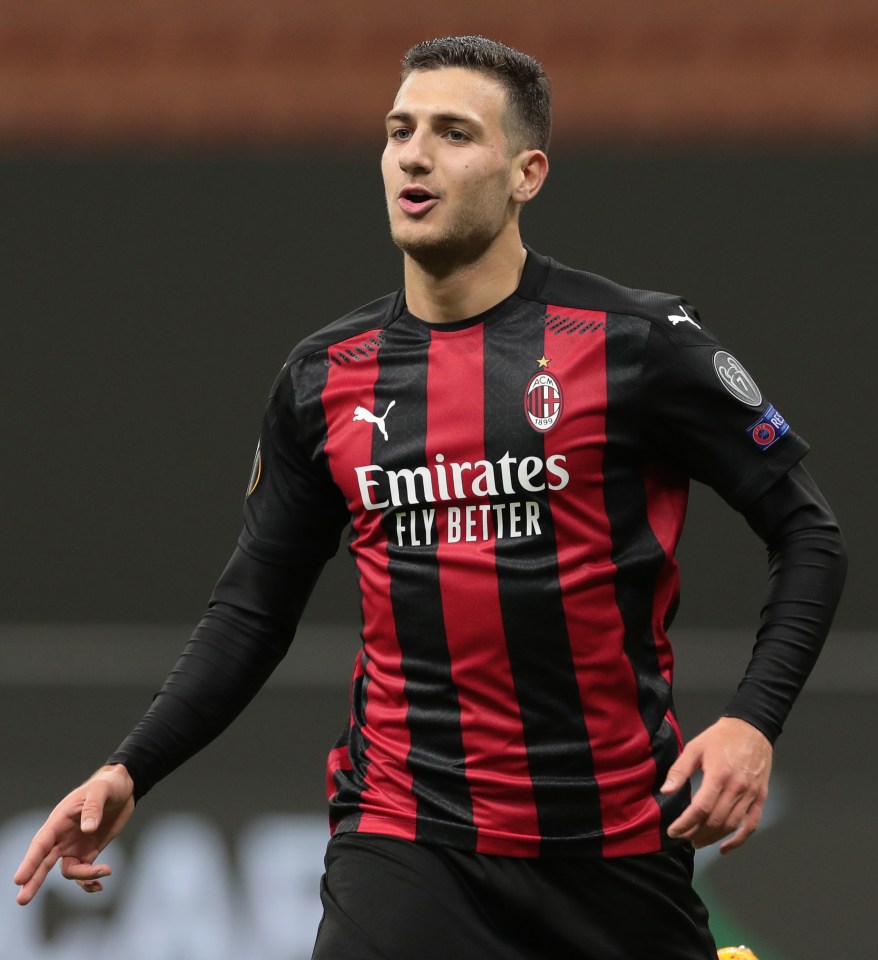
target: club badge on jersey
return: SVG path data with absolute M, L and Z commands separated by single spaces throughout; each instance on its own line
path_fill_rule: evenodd
M 524 404 L 528 422 L 537 432 L 548 432 L 556 425 L 562 413 L 563 403 L 561 388 L 558 379 L 544 370 L 532 377 L 525 391 Z

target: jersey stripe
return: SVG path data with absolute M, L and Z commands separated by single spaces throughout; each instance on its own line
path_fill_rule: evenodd
M 327 757 L 326 774 L 327 795 L 332 801 L 329 814 L 330 832 L 334 834 L 340 817 L 351 816 L 355 822 L 359 815 L 359 798 L 364 785 L 361 772 L 367 765 L 363 752 L 362 738 L 351 738 L 352 719 L 354 710 L 355 696 L 362 684 L 362 673 L 359 654 L 355 662 L 350 696 L 351 710 L 348 723 Z M 296 386 L 301 398 L 307 398 L 307 407 L 314 421 L 314 435 L 321 438 L 315 457 L 323 462 L 328 471 L 332 473 L 332 449 L 326 449 L 329 438 L 329 411 L 326 406 L 327 388 L 334 364 L 328 362 L 299 367 L 297 371 Z M 280 385 L 282 377 L 290 377 L 289 365 L 285 365 L 276 382 L 276 387 Z
M 349 815 L 354 823 L 359 822 L 359 802 L 364 784 L 358 771 L 365 769 L 368 762 L 365 753 L 365 744 L 360 733 L 356 718 L 358 710 L 357 705 L 361 702 L 363 674 L 361 650 L 356 657 L 350 691 L 350 711 L 347 725 L 327 758 L 327 795 L 330 800 L 330 833 L 334 835 L 340 819 Z M 347 792 L 347 784 L 356 784 L 352 795 L 345 800 L 340 800 Z
M 510 663 L 522 720 L 542 842 L 541 853 L 550 853 L 554 838 L 564 837 L 563 848 L 581 854 L 600 851 L 600 809 L 589 743 L 567 630 L 555 551 L 557 546 L 546 490 L 527 494 L 539 504 L 542 535 L 532 556 L 523 541 L 497 538 L 496 556 L 499 590 Z M 518 461 L 529 456 L 545 460 L 544 435 L 529 427 L 523 409 L 526 390 L 544 350 L 544 324 L 540 321 L 542 306 L 524 303 L 514 315 L 505 316 L 504 323 L 485 327 L 485 451 L 487 460 L 497 461 L 508 452 L 509 437 L 516 436 Z M 536 591 L 543 601 L 538 609 L 526 599 Z M 519 497 L 497 496 L 494 503 L 507 503 Z
M 400 666 L 402 660 L 390 599 L 389 559 L 385 534 L 380 521 L 380 511 L 364 509 L 362 502 L 350 502 L 355 537 L 361 547 L 357 554 L 364 619 L 364 642 L 368 644 L 373 656 L 362 659 L 363 680 L 356 678 L 351 691 L 362 699 L 352 702 L 352 713 L 361 712 L 358 748 L 366 761 L 364 783 L 357 799 L 363 812 L 345 823 L 344 827 L 368 832 L 378 822 L 381 831 L 413 840 L 415 815 L 411 773 L 395 760 L 399 752 L 409 750 L 410 736 L 405 720 L 406 703 Z M 373 436 L 378 428 L 366 419 L 354 420 L 358 405 L 370 412 L 376 411 L 376 382 L 380 373 L 374 354 L 359 361 L 330 366 L 323 400 L 328 427 L 325 451 L 337 485 L 343 486 L 339 463 L 343 454 L 364 465 L 372 463 Z M 348 347 L 354 351 L 366 334 L 360 334 L 336 346 L 338 354 Z M 397 822 L 389 821 L 392 813 Z
M 636 816 L 634 812 L 644 796 L 643 779 L 651 785 L 654 773 L 649 740 L 638 712 L 636 678 L 624 650 L 625 626 L 617 604 L 614 582 L 618 572 L 611 559 L 613 533 L 606 507 L 605 486 L 618 478 L 605 476 L 607 388 L 606 313 L 548 305 L 547 312 L 554 322 L 546 329 L 545 357 L 550 358 L 549 371 L 560 382 L 565 411 L 546 437 L 547 454 L 566 451 L 572 483 L 551 495 L 552 514 L 563 535 L 559 561 L 566 620 L 576 664 L 585 721 L 590 734 L 595 775 L 600 791 L 605 856 L 635 854 L 655 849 L 654 806 L 651 801 Z
M 436 543 L 434 536 L 426 543 L 428 526 L 422 511 L 433 507 L 407 505 L 398 510 L 386 509 L 384 523 L 388 544 L 390 595 L 401 655 L 401 668 L 404 676 L 410 746 L 407 763 L 413 777 L 412 790 L 417 799 L 416 839 L 428 842 L 448 839 L 449 823 L 458 825 L 456 843 L 463 849 L 476 849 L 476 838 L 471 799 L 466 777 L 458 695 L 452 676 L 451 657 L 445 630 Z M 380 462 L 413 470 L 427 466 L 426 440 L 428 423 L 428 338 L 410 336 L 388 337 L 379 354 L 379 375 L 375 390 L 375 403 L 383 410 L 394 399 L 395 387 L 405 387 L 406 403 L 394 409 L 392 422 L 388 419 L 389 443 L 376 435 L 372 463 Z M 394 382 L 394 372 L 402 366 L 393 360 L 396 349 L 405 354 L 406 381 L 400 385 Z
M 446 633 L 451 659 L 452 676 L 459 695 L 461 727 L 474 822 L 478 830 L 477 852 L 488 854 L 508 854 L 512 843 L 517 856 L 539 854 L 539 826 L 531 789 L 522 724 L 505 644 L 494 552 L 494 523 L 489 513 L 491 499 L 487 494 L 471 504 L 469 514 L 457 507 L 436 506 L 437 555 Z M 481 375 L 461 377 L 461 371 L 481 370 L 484 330 L 478 326 L 455 332 L 434 331 L 429 353 L 427 384 L 428 395 L 427 454 L 429 463 L 475 463 L 485 459 L 484 422 L 484 383 Z M 476 519 L 475 533 L 468 523 L 468 515 Z M 488 539 L 482 520 L 487 520 Z
M 607 450 L 605 460 L 605 499 L 613 537 L 612 559 L 617 568 L 615 595 L 624 625 L 624 652 L 631 664 L 637 686 L 636 702 L 643 726 L 650 741 L 653 761 L 650 770 L 644 772 L 643 794 L 653 802 L 642 811 L 656 832 L 652 850 L 660 844 L 659 828 L 680 813 L 682 794 L 666 797 L 657 792 L 666 771 L 678 754 L 677 732 L 671 722 L 672 704 L 670 683 L 661 675 L 655 632 L 654 595 L 667 558 L 649 522 L 649 505 L 643 465 L 630 451 L 632 425 L 626 416 L 625 399 L 630 400 L 632 379 L 639 372 L 646 332 L 642 324 L 627 317 L 612 315 L 608 318 L 607 340 L 608 374 Z
M 659 575 L 654 603 L 653 621 L 657 655 L 661 674 L 670 686 L 673 682 L 674 664 L 673 652 L 667 633 L 678 606 L 680 586 L 678 566 L 675 553 L 682 532 L 688 500 L 688 479 L 681 475 L 675 475 L 657 465 L 647 472 L 646 479 L 647 506 L 649 524 L 664 554 L 664 560 Z M 683 739 L 672 703 L 668 718 L 677 738 L 678 750 L 683 748 Z

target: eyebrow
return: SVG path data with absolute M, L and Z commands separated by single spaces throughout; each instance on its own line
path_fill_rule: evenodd
M 430 123 L 439 123 L 463 125 L 482 129 L 482 125 L 479 121 L 472 117 L 453 113 L 441 113 L 430 115 Z M 410 124 L 414 122 L 413 115 L 405 111 L 392 111 L 385 117 L 385 123 L 389 123 L 395 121 Z

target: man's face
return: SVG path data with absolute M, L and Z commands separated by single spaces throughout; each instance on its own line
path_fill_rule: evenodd
M 511 199 L 514 165 L 503 124 L 508 99 L 501 84 L 484 73 L 461 68 L 445 68 L 411 73 L 401 85 L 387 121 L 387 144 L 381 161 L 392 237 L 395 243 L 416 261 L 438 267 L 472 261 L 481 255 L 505 227 L 515 220 L 517 208 Z

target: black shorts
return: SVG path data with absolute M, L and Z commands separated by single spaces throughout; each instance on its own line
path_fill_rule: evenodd
M 324 913 L 311 960 L 716 960 L 716 947 L 707 924 L 707 910 L 691 886 L 692 851 L 682 848 L 638 856 L 614 858 L 531 859 L 470 854 L 442 847 L 371 835 L 345 834 L 330 840 L 321 890 Z

